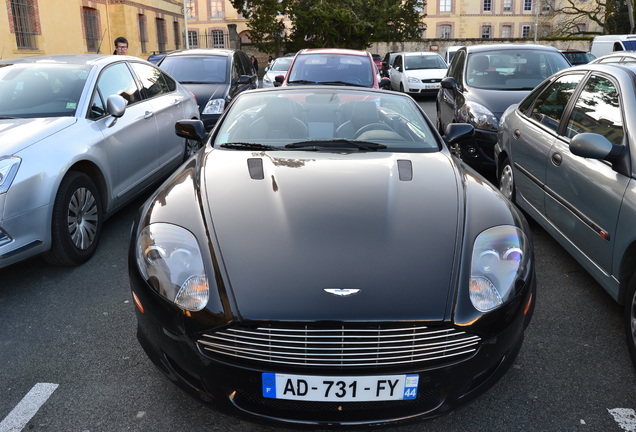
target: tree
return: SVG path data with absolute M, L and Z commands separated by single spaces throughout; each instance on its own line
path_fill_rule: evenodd
M 231 0 L 233 6 L 247 18 L 251 41 L 260 51 L 280 53 L 284 43 L 287 51 L 295 51 L 301 48 L 322 47 L 366 49 L 372 42 L 394 40 L 402 41 L 411 40 L 420 40 L 424 28 L 422 23 L 425 0 L 376 0 Z M 280 16 L 287 14 L 293 25 L 287 34 Z
M 555 28 L 556 34 L 566 36 L 578 36 L 588 34 L 618 34 L 631 33 L 634 27 L 633 6 L 635 0 L 601 0 L 587 1 L 583 2 L 579 0 L 562 0 L 561 5 L 553 10 L 559 18 Z M 580 24 L 585 24 L 588 29 L 590 28 L 589 23 L 595 23 L 597 28 L 601 28 L 601 32 L 595 31 L 580 32 Z

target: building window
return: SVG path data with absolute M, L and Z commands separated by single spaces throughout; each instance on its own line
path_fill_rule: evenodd
M 524 0 L 524 4 L 523 9 L 524 12 L 532 12 L 533 8 L 533 0 Z
M 492 10 L 492 0 L 483 0 L 483 11 L 486 12 L 491 12 Z
M 158 50 L 163 53 L 166 49 L 166 33 L 165 20 L 161 19 L 156 19 L 156 28 L 157 34 Z
M 587 24 L 583 23 L 577 23 L 576 25 L 577 31 L 581 37 L 587 30 Z
M 186 8 L 187 14 L 187 18 L 190 19 L 196 19 L 196 4 L 195 0 L 187 0 L 187 2 L 185 6 Z
M 180 33 L 179 23 L 176 20 L 173 24 L 173 31 L 175 43 L 175 47 L 176 49 L 180 49 L 181 34 Z
M 481 30 L 481 38 L 484 39 L 488 39 L 492 38 L 492 34 L 491 29 L 492 31 L 492 26 L 490 25 L 482 25 Z
M 192 48 L 198 48 L 199 46 L 198 37 L 198 33 L 194 30 L 189 30 L 188 33 L 188 37 L 189 47 Z
M 439 4 L 440 12 L 452 12 L 452 0 L 440 0 Z
M 541 12 L 544 13 L 549 13 L 553 10 L 552 9 L 551 1 L 547 0 L 544 0 L 542 3 Z
M 214 48 L 225 48 L 224 37 L 223 31 L 217 30 L 213 30 L 212 32 L 211 30 L 212 46 Z
M 504 38 L 508 39 L 512 37 L 512 26 L 510 25 L 504 25 L 502 26 L 501 37 Z
M 141 50 L 143 53 L 147 52 L 146 45 L 148 41 L 147 28 L 147 21 L 145 15 L 138 15 L 139 34 L 140 36 Z
M 223 0 L 211 0 L 210 3 L 210 18 L 223 18 Z
M 451 25 L 440 25 L 439 28 L 439 37 L 443 39 L 448 39 L 452 37 L 452 29 Z
M 98 22 L 98 12 L 96 9 L 88 8 L 83 8 L 83 20 L 87 50 L 89 52 L 98 52 L 100 38 Z
M 529 38 L 531 33 L 531 26 L 529 25 L 523 25 L 522 28 L 522 32 L 521 37 L 524 38 Z
M 17 46 L 18 49 L 37 49 L 36 41 L 35 37 L 37 33 L 36 30 L 37 24 L 36 26 L 35 8 L 33 0 L 11 0 L 10 3 Z
M 506 12 L 512 12 L 512 0 L 504 0 L 503 3 L 503 11 Z

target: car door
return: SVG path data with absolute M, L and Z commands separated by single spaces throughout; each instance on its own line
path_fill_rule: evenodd
M 550 83 L 545 84 L 543 89 L 536 90 L 537 98 L 529 97 L 520 104 L 516 115 L 507 116 L 504 135 L 509 142 L 508 149 L 516 172 L 515 179 L 517 195 L 517 199 L 522 207 L 528 205 L 541 214 L 545 213 L 544 189 L 546 181 L 546 171 L 550 161 L 549 157 L 553 145 L 557 138 L 557 132 L 569 101 L 576 90 L 577 86 L 584 77 L 584 73 L 575 73 L 561 76 Z
M 550 152 L 546 178 L 546 217 L 573 245 L 606 274 L 610 274 L 616 226 L 622 200 L 629 182 L 629 178 L 615 171 L 609 162 L 594 159 L 582 158 L 571 153 L 568 146 L 569 139 L 579 133 L 588 132 L 604 135 L 611 142 L 616 145 L 624 145 L 625 135 L 619 88 L 613 78 L 602 74 L 597 73 L 591 75 L 586 81 L 570 115 L 566 126 L 563 130 L 564 138 L 556 141 Z
M 155 144 L 158 155 L 158 167 L 162 169 L 167 166 L 174 166 L 176 160 L 182 161 L 185 149 L 184 140 L 174 133 L 174 126 L 177 121 L 187 118 L 184 109 L 187 100 L 187 96 L 176 91 L 176 84 L 156 67 L 147 64 L 136 62 L 131 62 L 132 67 L 141 84 L 143 94 L 152 108 L 157 123 L 159 139 Z
M 158 160 L 159 152 L 156 144 L 159 140 L 157 124 L 153 108 L 148 101 L 143 99 L 140 89 L 126 62 L 120 62 L 105 68 L 99 76 L 96 86 L 97 90 L 93 95 L 90 115 L 96 119 L 96 127 L 101 131 L 103 138 L 101 145 L 102 150 L 110 162 L 107 168 L 111 170 L 107 179 L 110 184 L 113 199 L 117 201 L 149 179 L 158 170 Z M 112 117 L 106 112 L 107 98 L 111 95 L 121 95 L 128 103 L 123 116 L 112 122 Z
M 400 83 L 402 82 L 403 68 L 403 63 L 404 56 L 400 54 L 394 58 L 392 67 L 390 71 L 391 88 L 394 90 L 400 90 Z
M 465 50 L 459 50 L 453 59 L 449 68 L 446 76 L 452 78 L 456 84 L 454 88 L 441 87 L 438 93 L 437 100 L 437 107 L 438 123 L 444 130 L 447 125 L 454 122 L 456 107 L 464 104 L 463 85 L 464 70 L 466 61 L 466 54 Z

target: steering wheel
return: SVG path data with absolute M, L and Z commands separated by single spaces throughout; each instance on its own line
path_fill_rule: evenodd
M 368 131 L 373 130 L 384 130 L 394 132 L 394 130 L 389 126 L 383 123 L 378 122 L 376 123 L 372 123 L 364 126 L 357 130 L 355 134 L 354 135 L 353 139 L 357 139 L 359 136 Z

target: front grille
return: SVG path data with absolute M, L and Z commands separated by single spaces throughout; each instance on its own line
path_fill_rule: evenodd
M 396 367 L 402 365 L 410 365 L 408 369 L 413 370 L 413 364 L 428 365 L 460 361 L 473 355 L 479 347 L 481 337 L 450 327 L 427 326 L 419 323 L 357 325 L 349 323 L 339 326 L 322 326 L 317 324 L 263 325 L 230 327 L 202 335 L 197 342 L 202 352 L 210 357 L 225 361 L 230 360 L 255 364 L 284 365 L 299 367 L 336 367 L 340 368 L 367 367 Z
M 441 79 L 439 78 L 435 78 L 431 79 L 422 79 L 421 82 L 424 83 L 440 83 L 441 81 Z

